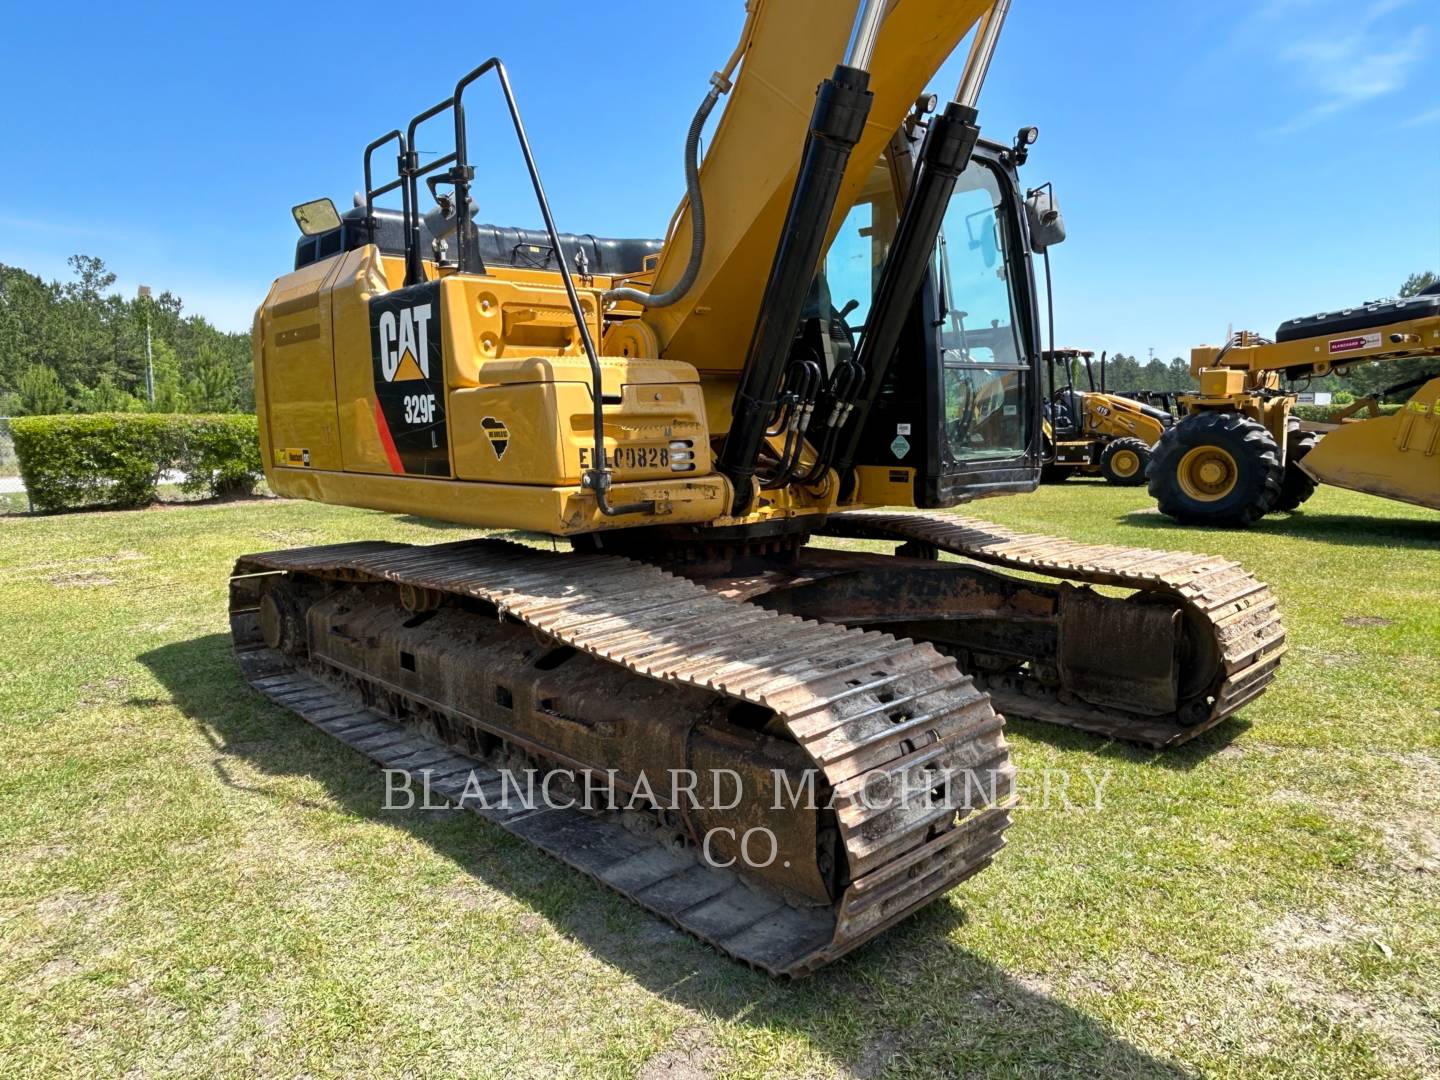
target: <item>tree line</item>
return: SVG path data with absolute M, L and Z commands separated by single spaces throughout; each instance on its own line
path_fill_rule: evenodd
M 108 412 L 215 413 L 254 411 L 253 374 L 249 334 L 222 332 L 201 316 L 183 314 L 183 300 L 169 291 L 146 297 L 124 298 L 113 290 L 116 277 L 99 258 L 79 254 L 69 259 L 71 281 L 47 281 L 19 267 L 0 264 L 0 416 Z M 153 360 L 153 401 L 147 381 L 147 323 Z
M 168 291 L 152 297 L 125 298 L 113 291 L 116 277 L 99 258 L 77 254 L 68 260 L 73 280 L 48 282 L 20 268 L 0 263 L 0 415 L 147 411 L 171 413 L 254 412 L 253 372 L 249 334 L 221 332 L 200 315 L 184 315 L 182 300 Z M 1140 360 L 1117 350 L 1106 357 L 1105 387 L 1115 392 L 1196 390 L 1187 358 Z M 1299 389 L 1330 391 L 1347 397 L 1369 395 L 1436 369 L 1434 359 L 1359 366 L 1348 377 L 1327 376 Z M 1434 272 L 1411 274 L 1398 295 L 1412 296 L 1440 280 Z M 153 360 L 153 401 L 147 384 L 146 340 L 148 322 Z M 1090 386 L 1084 370 L 1077 364 L 1072 376 L 1078 389 Z M 1098 356 L 1093 363 L 1097 388 L 1100 377 Z

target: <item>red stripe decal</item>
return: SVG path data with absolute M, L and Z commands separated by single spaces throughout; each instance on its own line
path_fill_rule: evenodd
M 398 474 L 403 474 L 405 470 L 387 423 L 380 402 L 374 398 L 374 409 L 376 422 L 379 435 L 393 473 Z

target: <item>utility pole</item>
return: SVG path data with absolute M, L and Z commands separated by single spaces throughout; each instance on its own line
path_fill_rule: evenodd
M 146 388 L 148 401 L 153 405 L 155 399 L 153 369 L 153 359 L 151 329 L 151 290 L 149 286 L 141 284 L 138 288 L 137 298 L 142 301 L 145 319 L 146 347 Z

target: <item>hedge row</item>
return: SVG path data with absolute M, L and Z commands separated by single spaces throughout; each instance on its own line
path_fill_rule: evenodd
M 1292 408 L 1292 414 L 1304 421 L 1320 423 L 1332 422 L 1333 418 L 1351 406 L 1347 405 L 1297 405 Z M 1404 406 L 1397 404 L 1395 405 L 1381 405 L 1381 411 L 1383 415 L 1392 415 L 1400 410 Z M 1367 418 L 1371 415 L 1367 409 L 1357 418 Z
M 171 470 L 183 474 L 182 490 L 189 494 L 221 495 L 251 493 L 263 472 L 256 417 L 244 415 L 194 415 L 121 413 L 24 417 L 12 420 L 12 434 L 20 472 L 34 508 L 49 512 L 88 506 L 135 507 L 155 502 L 160 477 Z

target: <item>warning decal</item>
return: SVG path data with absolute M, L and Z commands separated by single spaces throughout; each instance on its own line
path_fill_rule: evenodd
M 371 337 L 377 428 L 392 471 L 407 475 L 451 476 L 445 408 L 444 367 L 441 340 L 440 283 L 430 282 L 391 292 L 370 301 Z
M 507 428 L 503 422 L 491 416 L 482 417 L 481 424 L 482 428 L 485 432 L 487 439 L 498 460 L 502 460 L 507 450 L 510 436 Z

